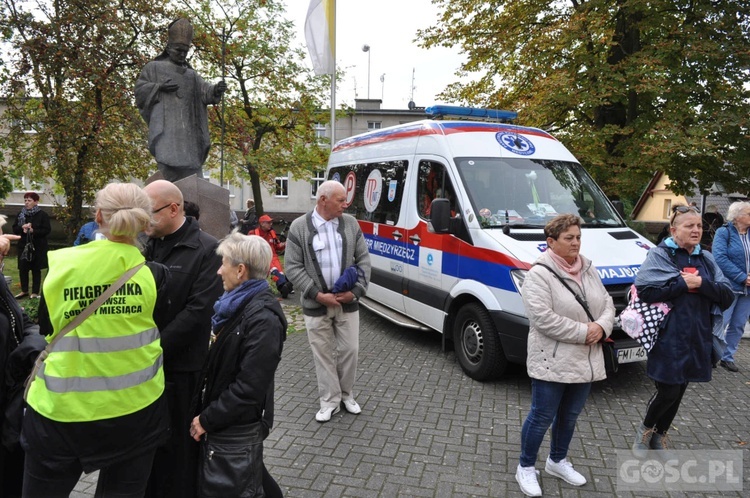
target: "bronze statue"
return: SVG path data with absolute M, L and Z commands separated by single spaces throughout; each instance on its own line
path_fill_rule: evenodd
M 202 167 L 208 155 L 210 140 L 208 126 L 207 105 L 220 103 L 227 84 L 222 80 L 215 84 L 206 83 L 187 62 L 186 57 L 193 39 L 193 27 L 188 19 L 178 19 L 168 26 L 168 41 L 165 51 L 144 67 L 135 86 L 136 103 L 141 115 L 149 127 L 149 150 L 156 160 L 159 169 L 167 180 L 173 182 L 194 174 L 202 178 Z

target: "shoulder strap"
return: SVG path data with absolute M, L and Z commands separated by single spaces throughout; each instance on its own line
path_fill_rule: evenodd
M 63 328 L 61 332 L 51 340 L 46 349 L 50 352 L 54 345 L 65 335 L 77 327 L 87 318 L 92 314 L 131 278 L 142 268 L 146 261 L 144 261 L 124 273 L 115 283 L 110 286 L 101 294 L 85 309 Z
M 562 284 L 565 288 L 573 294 L 576 300 L 584 309 L 588 317 L 592 322 L 596 321 L 590 311 L 586 303 L 581 296 L 578 295 L 558 274 L 551 268 L 547 265 L 542 263 L 536 263 L 537 266 L 541 266 L 545 268 L 553 274 Z

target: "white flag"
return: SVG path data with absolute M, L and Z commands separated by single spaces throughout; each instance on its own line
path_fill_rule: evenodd
M 312 60 L 314 70 L 317 75 L 328 74 L 334 74 L 335 70 L 335 0 L 311 0 L 305 23 L 305 34 L 307 46 Z

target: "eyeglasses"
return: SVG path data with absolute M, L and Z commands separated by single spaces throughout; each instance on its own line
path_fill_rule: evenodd
M 683 214 L 688 212 L 691 211 L 698 213 L 700 213 L 700 211 L 697 207 L 693 206 L 677 205 L 672 208 L 673 213 L 674 212 Z
M 168 204 L 163 206 L 157 209 L 152 211 L 152 214 L 155 214 L 169 207 L 173 204 L 177 204 L 176 203 L 170 203 Z M 180 206 L 179 205 L 179 204 L 176 205 Z
M 673 225 L 676 218 L 678 214 L 683 214 L 693 212 L 700 215 L 700 212 L 698 208 L 694 206 L 677 205 L 672 207 L 672 214 L 670 220 L 670 225 Z

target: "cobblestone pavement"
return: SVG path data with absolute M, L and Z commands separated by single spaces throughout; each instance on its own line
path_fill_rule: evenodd
M 275 428 L 265 443 L 265 463 L 288 497 L 521 497 L 514 475 L 518 459 L 521 426 L 530 406 L 530 383 L 523 368 L 513 367 L 503 379 L 482 384 L 465 377 L 451 352 L 442 353 L 440 334 L 403 330 L 363 310 L 361 317 L 360 358 L 356 390 L 363 413 L 356 416 L 343 411 L 323 425 L 313 419 L 318 408 L 316 378 L 301 315 L 294 305 L 285 306 L 296 331 L 289 335 L 277 374 Z M 623 365 L 616 377 L 595 384 L 578 424 L 568 457 L 590 482 L 578 489 L 542 472 L 540 482 L 545 496 L 586 497 L 637 496 L 667 496 L 662 492 L 623 492 L 617 490 L 616 450 L 629 448 L 653 388 L 643 364 Z M 715 370 L 713 382 L 690 385 L 670 434 L 677 449 L 742 450 L 745 492 L 671 493 L 676 497 L 750 496 L 750 460 L 747 449 L 750 436 L 750 341 L 743 339 L 737 361 L 743 371 L 733 374 L 721 368 Z M 82 477 L 74 497 L 92 497 L 97 474 Z M 542 469 L 550 446 L 547 436 L 536 468 Z

